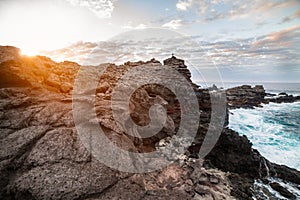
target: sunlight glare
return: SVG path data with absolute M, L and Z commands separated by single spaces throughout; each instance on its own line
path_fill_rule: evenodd
M 0 27 L 6 27 L 0 31 L 0 43 L 3 45 L 12 45 L 21 49 L 22 54 L 27 55 L 35 55 L 42 51 L 48 51 L 63 48 L 83 38 L 87 38 L 88 36 L 97 40 L 102 40 L 100 39 L 107 34 L 103 30 L 101 34 L 87 29 L 96 17 L 87 10 L 80 7 L 75 7 L 69 4 L 61 2 L 61 3 L 54 4 L 49 1 L 35 1 L 34 4 L 25 4 L 21 7 L 20 3 L 14 3 L 13 0 L 10 4 L 6 5 L 5 9 L 0 8 Z M 97 24 L 101 27 L 101 22 Z

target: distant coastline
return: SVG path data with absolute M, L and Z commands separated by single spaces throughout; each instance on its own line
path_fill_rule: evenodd
M 292 95 L 300 95 L 300 82 L 248 82 L 244 81 L 246 82 L 196 82 L 196 83 L 204 88 L 209 87 L 210 87 L 214 84 L 219 88 L 223 87 L 225 89 L 243 85 L 249 85 L 253 86 L 258 85 L 263 85 L 266 91 L 266 92 L 271 93 L 277 94 L 283 92 L 285 92 Z

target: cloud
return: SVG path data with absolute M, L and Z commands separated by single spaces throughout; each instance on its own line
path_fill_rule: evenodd
M 201 71 L 209 70 L 216 67 L 226 70 L 243 71 L 255 71 L 258 73 L 267 70 L 287 71 L 293 67 L 299 68 L 300 64 L 300 32 L 300 26 L 296 26 L 276 32 L 271 33 L 254 38 L 249 38 L 241 40 L 230 40 L 214 42 L 199 40 L 199 37 L 191 37 L 171 35 L 170 33 L 163 29 L 163 33 L 146 29 L 134 31 L 140 33 L 146 37 L 137 37 L 139 34 L 131 36 L 125 35 L 119 39 L 95 43 L 80 42 L 66 48 L 44 54 L 56 60 L 69 60 L 88 65 L 95 65 L 106 62 L 121 64 L 127 61 L 149 60 L 154 57 L 161 61 L 167 58 L 173 53 L 177 56 L 186 60 L 188 66 L 192 66 Z M 162 33 L 167 37 L 161 38 Z
M 148 27 L 144 24 L 140 24 L 136 26 L 126 25 L 121 28 L 128 29 L 133 29 L 131 30 L 136 29 L 144 29 Z
M 241 1 L 229 0 L 215 0 L 211 1 L 197 0 L 181 0 L 176 3 L 177 10 L 182 11 L 188 11 L 189 9 L 196 8 L 197 13 L 201 16 L 203 21 L 212 21 L 222 19 L 228 19 L 232 20 L 250 17 L 257 16 L 257 14 L 261 15 L 265 15 L 268 11 L 272 11 L 275 9 L 290 7 L 297 5 L 297 0 L 281 1 L 283 0 L 267 0 L 263 1 L 259 0 L 245 0 Z M 219 8 L 222 7 L 222 9 Z
M 178 10 L 186 11 L 188 8 L 192 6 L 193 2 L 193 0 L 187 0 L 189 1 L 183 0 L 181 0 L 177 2 L 176 7 Z
M 294 14 L 287 16 L 282 19 L 281 23 L 289 22 L 294 20 L 298 18 L 300 18 L 300 8 L 299 10 L 294 13 Z
M 179 28 L 183 25 L 183 21 L 180 19 L 176 19 L 178 20 L 172 20 L 162 25 L 162 27 L 170 28 L 175 30 Z
M 85 42 L 81 41 L 76 43 L 75 43 L 65 48 L 55 50 L 51 51 L 45 51 L 39 52 L 43 55 L 44 55 L 48 56 L 57 61 L 60 61 L 69 60 L 74 62 L 83 63 L 84 60 L 92 53 L 93 49 L 97 47 L 98 45 L 97 43 L 89 42 Z
M 100 18 L 110 18 L 114 9 L 114 1 L 117 1 L 115 0 L 65 0 L 70 3 L 74 6 L 78 6 L 85 7 L 92 11 L 94 13 Z
M 300 26 L 295 26 L 276 32 L 274 32 L 264 36 L 261 36 L 258 41 L 253 42 L 253 46 L 267 46 L 265 45 L 272 46 L 282 47 L 284 45 L 290 44 L 293 45 L 297 45 L 297 43 L 290 43 L 291 40 L 297 39 L 300 35 Z

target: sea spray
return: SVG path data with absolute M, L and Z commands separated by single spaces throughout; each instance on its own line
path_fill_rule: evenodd
M 242 135 L 246 135 L 253 144 L 253 148 L 255 148 L 265 157 L 272 162 L 286 165 L 293 168 L 300 169 L 300 117 L 300 101 L 295 103 L 287 103 L 281 104 L 271 103 L 263 106 L 263 108 L 247 109 L 238 109 L 232 110 L 229 119 L 229 127 Z

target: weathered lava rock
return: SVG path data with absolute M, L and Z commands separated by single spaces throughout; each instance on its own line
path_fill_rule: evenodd
M 18 49 L 11 47 L 0 47 L 1 56 L 0 65 L 0 178 L 0 199 L 155 199 L 233 199 L 234 195 L 237 199 L 251 199 L 252 195 L 250 188 L 255 178 L 267 176 L 262 171 L 260 163 L 263 158 L 258 152 L 252 149 L 248 139 L 227 128 L 224 129 L 217 144 L 205 160 L 197 159 L 197 153 L 210 124 L 212 110 L 209 90 L 201 89 L 190 81 L 190 73 L 183 61 L 174 57 L 166 60 L 163 65 L 154 59 L 147 62 L 128 62 L 119 66 L 112 64 L 105 64 L 94 67 L 89 66 L 89 73 L 94 73 L 105 68 L 105 72 L 101 76 L 94 96 L 95 100 L 94 106 L 97 116 L 95 123 L 99 124 L 108 138 L 116 145 L 125 150 L 136 152 L 149 152 L 154 151 L 158 142 L 163 138 L 172 137 L 178 128 L 181 120 L 180 106 L 174 94 L 166 88 L 156 85 L 146 85 L 140 88 L 133 94 L 129 104 L 130 114 L 135 123 L 142 125 L 149 123 L 148 109 L 152 104 L 161 103 L 167 111 L 168 119 L 163 129 L 155 137 L 141 139 L 128 135 L 119 128 L 112 115 L 111 104 L 112 93 L 119 80 L 128 70 L 141 65 L 145 67 L 144 77 L 149 76 L 155 79 L 147 70 L 154 66 L 164 67 L 169 66 L 179 71 L 191 83 L 198 99 L 201 115 L 198 133 L 193 144 L 184 158 L 165 168 L 148 174 L 131 174 L 111 169 L 93 157 L 82 144 L 74 124 L 72 109 L 72 103 L 77 101 L 89 103 L 85 96 L 77 96 L 72 98 L 72 91 L 76 75 L 81 66 L 72 62 L 57 63 L 48 58 L 40 56 L 32 57 L 19 56 Z M 283 180 L 286 175 L 289 181 L 298 182 L 299 172 L 283 166 L 275 165 L 267 161 L 271 174 L 277 173 Z M 230 91 L 231 96 L 239 95 L 243 99 L 243 90 L 263 98 L 265 93 L 262 87 L 258 86 L 254 88 L 244 87 Z M 258 100 L 251 100 L 246 97 L 246 101 L 258 106 Z M 87 82 L 93 77 L 88 75 L 83 79 Z M 204 161 L 206 168 L 201 165 Z M 237 107 L 243 105 L 241 101 Z M 226 120 L 224 127 L 228 124 Z
M 255 107 L 260 106 L 262 102 L 263 102 L 266 95 L 264 88 L 260 85 L 256 85 L 253 89 L 250 85 L 242 85 L 244 86 L 240 86 L 232 88 L 226 90 L 227 99 L 229 107 L 230 108 L 251 108 Z
M 244 86 L 233 87 L 235 88 L 230 88 L 226 90 L 228 104 L 230 109 L 241 108 L 248 108 L 261 107 L 263 103 L 264 104 L 267 104 L 271 102 L 278 103 L 292 103 L 300 100 L 300 96 L 297 96 L 289 95 L 284 92 L 278 94 L 278 95 L 274 94 L 266 93 L 264 87 L 261 85 L 257 85 L 253 87 L 249 85 L 242 85 Z
M 288 190 L 282 186 L 278 183 L 277 182 L 274 182 L 270 183 L 270 185 L 273 189 L 277 191 L 283 196 L 289 199 L 296 199 L 296 196 L 294 195 Z

